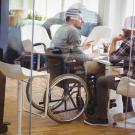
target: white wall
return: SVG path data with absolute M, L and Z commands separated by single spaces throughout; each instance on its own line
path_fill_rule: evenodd
M 112 35 L 115 35 L 121 32 L 121 29 L 123 22 L 126 12 L 126 8 L 127 0 L 99 0 L 99 15 L 100 15 L 102 19 L 103 25 L 107 25 L 111 27 L 112 29 Z
M 9 0 L 9 9 L 24 9 L 24 10 L 28 9 L 32 9 L 32 6 L 33 0 L 28 0 L 30 1 L 26 0 Z
M 33 5 L 33 0 L 28 0 L 30 1 L 26 0 L 22 0 L 23 2 L 23 8 L 24 10 L 31 9 L 32 9 Z
M 126 4 L 127 0 L 110 0 L 110 8 L 109 21 L 109 25 L 112 29 L 114 31 L 112 31 L 114 35 L 119 33 L 121 30 L 125 16 L 126 12 Z
M 101 21 L 103 25 L 108 25 L 109 23 L 109 16 L 110 10 L 109 12 L 110 6 L 110 0 L 99 0 L 98 11 L 99 16 L 101 17 Z

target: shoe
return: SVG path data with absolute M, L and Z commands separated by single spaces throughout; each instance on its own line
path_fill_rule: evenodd
M 85 124 L 90 125 L 95 125 L 106 126 L 110 125 L 108 123 L 108 119 L 104 119 L 96 118 L 92 118 L 88 119 L 85 119 L 84 122 Z

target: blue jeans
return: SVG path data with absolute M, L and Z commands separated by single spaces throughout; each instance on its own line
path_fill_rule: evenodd
M 101 76 L 103 77 L 99 77 L 96 82 L 96 94 L 94 102 L 94 106 L 95 104 L 94 109 L 93 116 L 99 118 L 105 118 L 106 120 L 107 116 L 108 107 L 109 93 L 109 89 L 117 90 L 116 89 L 119 82 L 117 81 L 115 81 L 115 76 Z M 124 109 L 126 106 L 127 97 L 123 96 L 122 95 L 123 107 Z M 128 107 L 129 109 L 133 107 L 132 106 L 131 98 L 128 98 Z M 91 110 L 86 110 L 87 111 L 86 115 L 87 117 L 91 116 L 91 114 L 90 116 L 88 112 Z M 90 102 L 88 105 L 88 108 L 91 109 L 89 106 L 90 106 Z

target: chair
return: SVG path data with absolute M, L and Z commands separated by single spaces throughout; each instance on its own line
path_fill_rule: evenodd
M 25 79 L 29 79 L 31 76 L 31 70 L 24 68 L 19 65 L 13 64 L 3 63 L 5 62 L 0 61 L 0 70 L 5 76 L 10 78 L 15 79 L 18 81 L 17 96 L 17 120 L 18 118 L 17 125 L 17 135 L 22 135 L 22 115 L 23 99 L 23 94 L 22 81 Z M 41 77 L 46 76 L 49 80 L 49 74 L 48 74 L 45 72 L 32 71 L 32 77 Z M 49 85 L 49 81 L 48 79 L 47 93 L 46 95 L 48 95 Z M 45 97 L 48 98 L 47 96 Z M 46 111 L 47 113 L 47 110 Z
M 117 80 L 121 80 L 120 81 L 117 87 L 116 93 L 121 95 L 123 96 L 132 97 L 130 98 L 135 98 L 135 90 L 134 92 L 135 88 L 135 80 L 130 78 L 126 76 L 121 78 L 116 77 L 115 79 Z M 126 124 L 128 122 L 134 124 L 135 124 L 134 121 L 135 116 L 135 112 L 131 112 L 133 111 L 129 112 L 128 111 L 124 113 L 118 113 L 113 115 L 114 123 L 113 122 L 114 126 L 118 123 L 116 122 L 124 122 Z
M 60 24 L 53 24 L 50 28 L 52 38 L 54 36 L 56 32 L 62 25 Z
M 38 54 L 37 65 L 37 69 L 41 68 L 40 67 L 40 56 L 41 54 L 45 54 L 45 49 L 50 47 L 50 43 L 51 41 L 46 31 L 42 26 L 38 25 L 34 25 L 34 30 L 33 47 L 34 45 L 33 50 L 33 52 L 36 54 Z M 27 53 L 31 53 L 32 51 L 32 25 L 26 25 L 22 27 L 21 30 L 21 38 L 23 47 L 25 52 Z
M 33 43 L 35 44 L 36 43 L 44 43 L 48 49 L 50 47 L 50 43 L 51 41 L 48 35 L 46 29 L 39 25 L 34 25 L 34 39 Z M 21 27 L 21 39 L 22 41 L 27 40 L 33 41 L 32 40 L 32 25 L 23 25 L 25 26 Z M 23 46 L 24 48 L 25 51 L 25 46 Z M 28 51 L 27 49 L 26 51 Z

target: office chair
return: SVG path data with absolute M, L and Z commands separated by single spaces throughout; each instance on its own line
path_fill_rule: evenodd
M 33 52 L 32 51 L 32 47 L 33 45 L 33 51 L 35 55 L 36 53 L 38 57 L 37 58 L 37 69 L 40 69 L 40 55 L 43 54 L 44 56 L 45 52 L 45 49 L 50 47 L 50 43 L 51 41 L 46 31 L 43 27 L 38 25 L 34 25 L 34 35 L 33 42 L 34 44 L 32 45 L 32 25 L 26 25 L 22 27 L 21 30 L 21 38 L 23 47 L 26 54 L 29 53 Z
M 23 87 L 22 89 L 23 84 L 23 80 L 25 79 L 29 79 L 31 76 L 31 70 L 28 69 L 20 66 L 21 65 L 14 64 L 10 64 L 0 61 L 0 71 L 7 77 L 14 79 L 18 81 L 17 96 L 17 135 L 22 135 L 22 115 L 23 99 Z M 46 73 L 48 72 L 44 72 L 32 71 L 32 77 L 47 77 L 49 79 L 49 74 Z M 48 89 L 46 90 L 49 90 L 49 80 L 48 81 Z M 48 91 L 47 92 L 48 94 Z

